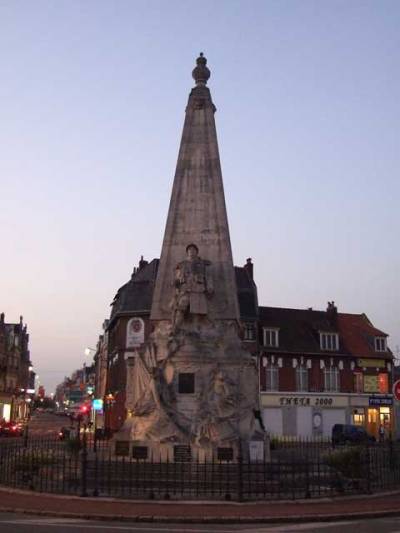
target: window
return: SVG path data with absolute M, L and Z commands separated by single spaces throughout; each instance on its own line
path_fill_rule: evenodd
M 300 365 L 296 367 L 296 390 L 299 391 L 308 391 L 308 370 L 306 366 L 304 365 Z
M 265 374 L 266 378 L 265 383 L 265 390 L 268 391 L 278 391 L 279 389 L 279 369 L 277 365 L 273 364 L 269 364 L 269 365 L 265 367 Z
M 320 333 L 320 345 L 322 350 L 333 351 L 339 350 L 338 349 L 338 344 L 339 346 L 338 338 L 338 334 L 336 333 Z
M 182 394 L 193 394 L 195 391 L 195 377 L 194 373 L 180 373 L 178 377 L 178 392 Z
M 329 367 L 324 369 L 324 390 L 327 391 L 335 392 L 339 391 L 339 372 L 337 367 Z
M 264 346 L 274 347 L 278 347 L 279 345 L 279 330 L 275 328 L 264 328 L 263 332 L 264 334 Z
M 253 323 L 245 323 L 244 326 L 244 340 L 247 341 L 254 341 L 255 339 L 255 328 Z
M 375 350 L 379 352 L 384 352 L 387 350 L 386 343 L 386 338 L 384 337 L 375 337 Z
M 365 414 L 363 411 L 359 410 L 355 410 L 353 413 L 353 424 L 356 425 L 360 426 L 364 426 L 365 422 Z
M 354 391 L 357 393 L 362 393 L 364 392 L 364 388 L 363 383 L 364 385 L 363 375 L 361 372 L 357 372 L 355 373 L 354 374 Z

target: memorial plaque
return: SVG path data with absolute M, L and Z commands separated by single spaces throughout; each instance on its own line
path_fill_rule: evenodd
M 115 455 L 118 456 L 128 456 L 129 454 L 129 441 L 116 441 L 115 446 Z
M 135 459 L 142 460 L 146 460 L 148 456 L 148 447 L 144 446 L 133 446 L 132 451 L 132 458 Z
M 233 459 L 233 448 L 227 447 L 218 447 L 217 450 L 217 457 L 219 461 L 232 461 Z
M 186 445 L 176 445 L 178 446 L 174 446 L 174 461 L 177 462 L 190 462 L 191 460 L 191 450 L 190 446 Z

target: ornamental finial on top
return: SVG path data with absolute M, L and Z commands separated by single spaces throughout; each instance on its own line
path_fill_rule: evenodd
M 206 65 L 207 64 L 207 60 L 204 56 L 203 52 L 200 52 L 200 56 L 196 59 L 197 66 L 193 69 L 192 73 L 192 77 L 193 77 L 197 85 L 206 85 L 208 80 L 210 77 L 210 71 Z

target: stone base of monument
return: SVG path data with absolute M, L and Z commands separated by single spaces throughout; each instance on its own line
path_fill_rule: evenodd
M 254 359 L 243 348 L 237 332 L 237 324 L 233 321 L 222 322 L 215 324 L 205 319 L 186 323 L 183 328 L 174 331 L 169 324 L 160 324 L 154 331 L 148 344 L 127 361 L 127 394 L 126 407 L 129 415 L 122 428 L 113 438 L 115 455 L 123 455 L 143 460 L 183 462 L 192 461 L 212 461 L 265 460 L 265 434 L 255 417 L 258 407 L 258 374 Z
M 222 462 L 232 462 L 236 463 L 241 460 L 245 462 L 270 462 L 270 448 L 269 439 L 252 440 L 246 443 L 240 444 L 236 442 L 228 443 L 221 443 L 215 446 L 198 446 L 188 443 L 177 442 L 161 443 L 145 440 L 129 440 L 123 435 L 118 433 L 114 436 L 113 443 L 113 455 L 117 457 L 126 457 L 127 459 L 136 460 L 154 463 L 163 462 L 197 462 L 201 463 Z

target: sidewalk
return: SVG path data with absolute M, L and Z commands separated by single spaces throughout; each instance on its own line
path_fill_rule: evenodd
M 327 521 L 345 518 L 369 518 L 400 514 L 400 491 L 371 496 L 330 499 L 315 501 L 306 500 L 294 502 L 253 502 L 249 503 L 201 502 L 143 502 L 123 500 L 40 494 L 0 488 L 0 511 L 86 519 L 132 521 L 148 522 L 227 523 L 249 522 L 270 523 L 274 522 Z

